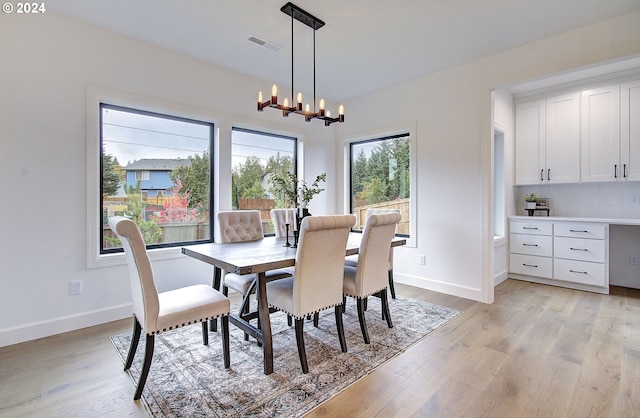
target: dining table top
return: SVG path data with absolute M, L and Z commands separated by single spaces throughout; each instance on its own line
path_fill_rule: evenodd
M 208 243 L 186 246 L 182 248 L 182 253 L 218 267 L 228 272 L 233 272 L 237 274 L 246 274 L 257 273 L 294 266 L 297 248 L 285 246 L 286 238 L 266 237 L 261 240 L 223 243 Z M 347 240 L 345 256 L 358 254 L 362 233 L 351 232 Z M 392 247 L 406 245 L 406 238 L 395 237 L 392 241 Z

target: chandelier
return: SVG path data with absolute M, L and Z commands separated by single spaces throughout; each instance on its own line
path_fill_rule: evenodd
M 315 31 L 325 25 L 325 22 L 315 17 L 306 11 L 288 1 L 280 10 L 291 17 L 291 88 L 292 94 L 290 107 L 289 102 L 289 98 L 284 98 L 283 103 L 278 103 L 277 85 L 273 84 L 270 100 L 263 101 L 262 90 L 258 94 L 257 110 L 260 111 L 267 107 L 274 108 L 282 111 L 283 117 L 288 117 L 291 112 L 305 117 L 305 121 L 309 122 L 312 119 L 319 119 L 324 121 L 325 126 L 329 126 L 335 122 L 344 122 L 344 106 L 340 105 L 337 117 L 331 117 L 331 112 L 325 109 L 325 100 L 321 98 L 318 104 L 319 109 L 316 112 L 316 98 L 315 39 Z M 294 42 L 294 19 L 308 26 L 313 29 L 313 112 L 310 108 L 310 104 L 306 104 L 303 110 L 302 94 L 298 93 L 295 103 L 293 98 L 294 86 L 294 50 L 293 46 Z

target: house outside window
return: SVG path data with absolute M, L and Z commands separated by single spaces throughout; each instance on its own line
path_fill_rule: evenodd
M 260 210 L 265 235 L 273 234 L 273 227 L 270 215 L 271 209 L 286 207 L 285 197 L 272 191 L 269 179 L 275 173 L 281 176 L 289 172 L 296 173 L 297 159 L 297 139 L 293 137 L 234 127 L 232 131 L 232 206 L 234 210 Z
M 210 159 L 213 141 L 213 124 L 201 121 L 107 104 L 100 104 L 100 147 L 101 151 L 100 172 L 101 181 L 100 200 L 102 212 L 100 230 L 100 254 L 123 251 L 120 243 L 108 226 L 108 218 L 115 215 L 125 216 L 138 224 L 148 249 L 179 246 L 191 243 L 212 242 L 211 206 L 212 202 L 211 184 L 212 170 Z
M 402 218 L 396 229 L 396 234 L 405 237 L 410 237 L 411 225 L 411 144 L 409 132 L 400 134 L 352 142 L 349 145 L 350 173 L 350 203 L 351 213 L 355 215 L 357 220 L 354 230 L 363 230 L 366 219 L 366 213 L 368 209 L 395 209 L 400 211 Z

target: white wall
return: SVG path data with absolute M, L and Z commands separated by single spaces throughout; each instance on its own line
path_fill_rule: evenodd
M 78 328 L 130 315 L 130 291 L 125 266 L 86 269 L 86 226 L 87 220 L 86 145 L 97 138 L 86 138 L 86 87 L 99 86 L 162 102 L 171 102 L 211 114 L 220 129 L 221 168 L 229 160 L 228 131 L 233 124 L 288 132 L 303 136 L 307 179 L 322 171 L 328 171 L 327 191 L 313 201 L 312 213 L 336 213 L 344 208 L 342 138 L 360 132 L 403 124 L 417 125 L 417 247 L 397 250 L 397 279 L 429 288 L 488 302 L 493 300 L 491 273 L 490 141 L 492 133 L 490 91 L 498 86 L 603 60 L 640 52 L 640 12 L 505 52 L 348 102 L 348 122 L 330 128 L 289 118 L 284 120 L 274 112 L 255 113 L 256 91 L 270 85 L 214 66 L 47 12 L 36 17 L 15 20 L 14 15 L 0 15 L 0 197 L 0 308 L 0 346 Z M 172 276 L 180 273 L 186 282 L 209 282 L 212 269 L 194 260 L 178 258 L 156 263 L 160 290 L 179 284 Z M 81 296 L 68 296 L 70 280 L 83 280 L 84 292 Z M 418 253 L 427 255 L 427 266 L 418 266 Z M 229 188 L 223 184 L 221 191 L 227 200 Z M 339 132 L 338 146 L 333 142 L 336 128 Z M 229 203 L 218 198 L 220 208 Z
M 313 177 L 321 171 L 329 171 L 328 181 L 335 182 L 333 128 L 291 117 L 285 119 L 270 110 L 255 112 L 256 91 L 270 88 L 270 82 L 254 79 L 63 17 L 47 10 L 45 15 L 22 18 L 15 15 L 0 14 L 0 197 L 0 346 L 131 316 L 129 274 L 124 266 L 87 269 L 87 200 L 96 197 L 87 195 L 87 144 L 99 139 L 87 136 L 87 90 L 95 86 L 139 98 L 147 103 L 170 104 L 211 117 L 220 130 L 218 164 L 222 185 L 216 192 L 216 207 L 230 208 L 230 129 L 233 124 L 291 134 L 300 137 L 306 151 L 325 158 L 306 160 L 307 177 Z M 213 268 L 192 259 L 182 257 L 158 262 L 155 269 L 160 290 L 166 290 L 184 283 L 210 283 Z M 312 201 L 314 213 L 335 213 L 338 209 L 327 191 Z M 69 296 L 70 280 L 83 280 L 83 295 Z
M 396 251 L 397 263 L 393 266 L 397 280 L 430 289 L 489 302 L 493 301 L 491 206 L 491 142 L 493 131 L 491 116 L 491 91 L 495 88 L 640 52 L 640 12 L 636 12 L 500 53 L 356 99 L 344 104 L 349 111 L 349 122 L 338 127 L 338 141 L 377 128 L 404 123 L 415 123 L 417 127 L 417 213 L 413 221 L 417 223 L 417 244 L 415 248 L 401 248 Z M 423 267 L 417 263 L 419 254 L 426 255 L 427 264 Z M 335 157 L 341 163 L 343 157 L 340 151 Z

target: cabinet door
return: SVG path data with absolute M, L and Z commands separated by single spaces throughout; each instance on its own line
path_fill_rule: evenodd
M 549 183 L 575 183 L 580 181 L 580 148 L 579 127 L 580 113 L 579 92 L 546 99 L 546 144 L 545 153 L 546 169 L 544 173 L 545 181 Z
M 623 168 L 620 164 L 620 108 L 619 85 L 615 85 L 591 90 L 583 91 L 580 104 L 581 108 L 581 129 L 580 134 L 581 156 L 581 181 L 586 182 L 613 181 L 621 179 L 623 175 Z
M 544 156 L 545 132 L 544 128 L 545 124 L 545 100 L 538 100 L 531 102 L 523 103 L 516 105 L 515 130 L 515 177 L 514 181 L 516 185 L 538 184 L 542 182 L 541 173 L 544 169 L 545 165 Z
M 621 89 L 621 153 L 622 173 L 623 179 L 632 180 L 636 181 L 640 180 L 640 80 L 638 81 L 622 84 Z

